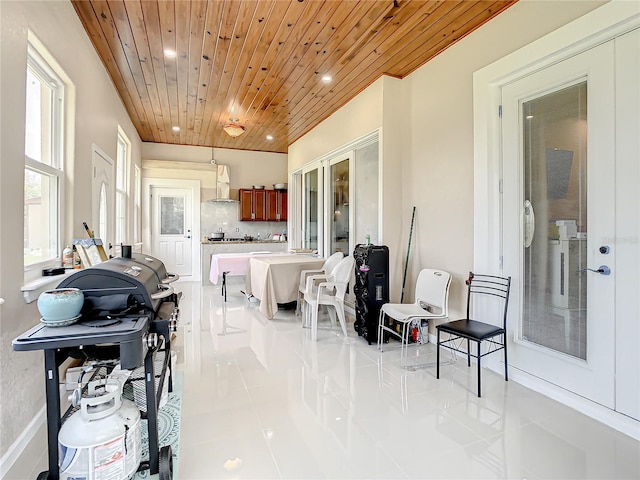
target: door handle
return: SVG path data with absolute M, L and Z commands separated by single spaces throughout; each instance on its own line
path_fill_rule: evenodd
M 529 200 L 525 200 L 524 205 L 524 242 L 524 247 L 526 248 L 530 247 L 534 236 L 535 228 L 535 216 L 533 206 Z
M 581 270 L 582 272 L 589 271 L 603 275 L 609 275 L 611 274 L 611 270 L 608 266 L 604 265 L 601 265 L 600 267 L 596 269 L 590 268 L 584 268 Z
M 192 237 L 189 235 L 185 235 L 185 238 L 189 239 Z

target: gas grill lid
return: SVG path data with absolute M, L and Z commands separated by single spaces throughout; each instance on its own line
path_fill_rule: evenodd
M 147 257 L 155 261 L 142 260 L 131 258 L 116 257 L 91 267 L 80 270 L 63 280 L 57 287 L 62 288 L 71 287 L 81 289 L 86 297 L 93 297 L 111 295 L 131 295 L 137 303 L 156 313 L 162 300 L 173 293 L 173 288 L 162 281 L 167 277 L 166 270 L 163 263 L 152 257 Z

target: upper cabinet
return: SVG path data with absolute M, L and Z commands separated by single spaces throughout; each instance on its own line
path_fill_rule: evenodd
M 266 221 L 266 195 L 265 190 L 261 189 L 258 190 L 254 189 L 239 189 L 240 211 L 240 221 Z
M 266 190 L 266 221 L 287 221 L 287 192 L 282 190 Z
M 240 211 L 240 221 L 287 221 L 287 192 L 279 190 L 247 189 L 239 189 Z

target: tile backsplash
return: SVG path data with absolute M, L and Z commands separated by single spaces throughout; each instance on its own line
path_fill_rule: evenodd
M 225 238 L 238 238 L 248 235 L 256 237 L 259 233 L 262 239 L 266 239 L 268 234 L 280 234 L 287 230 L 287 222 L 252 222 L 239 220 L 239 202 L 203 202 L 201 205 L 201 235 L 204 237 L 214 232 L 218 232 L 220 227 L 225 234 Z

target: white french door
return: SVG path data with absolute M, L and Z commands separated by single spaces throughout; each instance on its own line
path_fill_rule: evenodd
M 191 188 L 172 188 L 151 186 L 151 231 L 152 253 L 164 263 L 168 271 L 183 276 L 193 276 L 193 252 L 194 244 L 192 227 L 193 209 L 193 192 Z
M 615 170 L 612 165 L 615 154 L 615 101 L 614 42 L 608 42 L 506 85 L 502 90 L 502 140 L 503 162 L 502 234 L 504 270 L 514 278 L 511 301 L 516 314 L 512 316 L 514 339 L 510 354 L 510 365 L 610 408 L 615 408 L 615 315 L 616 249 L 612 242 L 615 235 Z

